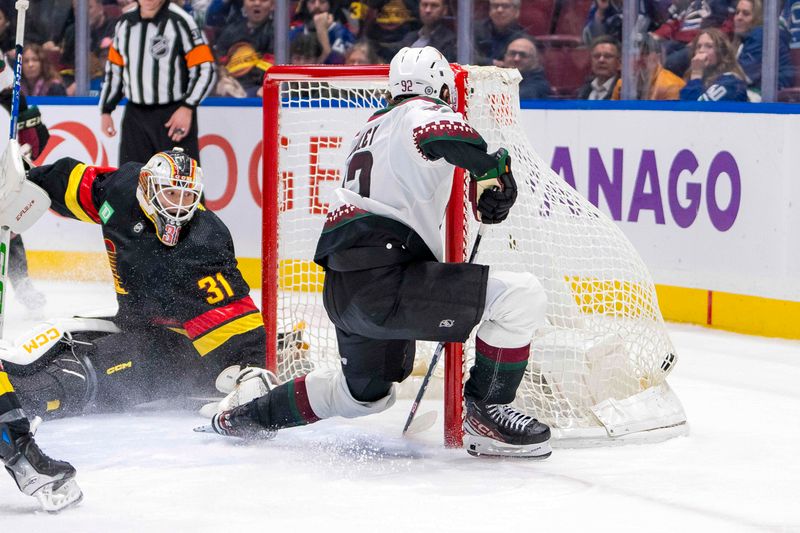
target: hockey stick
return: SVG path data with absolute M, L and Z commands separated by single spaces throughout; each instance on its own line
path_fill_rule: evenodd
M 403 435 L 419 433 L 426 430 L 434 424 L 436 419 L 436 415 L 435 411 L 425 413 L 415 420 L 416 412 L 425 394 L 434 371 L 442 354 L 445 344 L 444 342 L 440 342 L 437 346 L 432 357 L 427 370 L 415 399 L 412 405 L 402 433 Z M 478 251 L 480 242 L 486 228 L 485 224 L 481 223 L 467 263 L 473 263 Z
M 25 26 L 26 12 L 29 6 L 29 0 L 17 0 L 15 6 L 17 10 L 17 21 L 15 51 L 16 51 L 14 76 L 14 82 L 10 118 L 9 143 L 16 143 L 17 126 L 21 85 L 22 69 L 22 60 Z M 11 229 L 4 225 L 0 229 L 0 339 L 2 339 L 6 312 L 6 302 L 8 282 L 8 265 Z

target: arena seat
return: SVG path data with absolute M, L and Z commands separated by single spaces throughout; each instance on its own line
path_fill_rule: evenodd
M 584 84 L 590 72 L 591 65 L 590 52 L 587 47 L 547 47 L 541 50 L 541 58 L 545 73 L 553 89 L 554 97 L 563 99 L 574 98 L 579 87 Z
M 562 34 L 581 35 L 593 0 L 563 0 L 561 3 L 561 8 L 557 15 L 557 19 L 553 33 Z
M 535 36 L 545 35 L 550 33 L 552 23 L 555 0 L 529 0 L 521 2 L 521 7 L 519 23 L 523 26 L 530 35 Z

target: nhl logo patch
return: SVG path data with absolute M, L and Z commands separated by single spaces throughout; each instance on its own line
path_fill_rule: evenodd
M 144 228 L 144 224 L 142 222 L 138 222 L 133 228 L 134 233 L 138 233 L 137 234 L 142 232 Z
M 157 35 L 151 39 L 150 46 L 150 53 L 152 57 L 156 59 L 160 59 L 166 57 L 169 52 L 170 48 L 169 42 L 166 37 L 161 35 Z

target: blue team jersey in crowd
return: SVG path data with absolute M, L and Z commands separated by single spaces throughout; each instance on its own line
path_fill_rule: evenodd
M 747 85 L 745 81 L 730 73 L 724 73 L 717 78 L 706 90 L 701 79 L 694 79 L 687 81 L 686 85 L 680 92 L 680 99 L 685 100 L 708 101 L 748 101 L 747 90 Z

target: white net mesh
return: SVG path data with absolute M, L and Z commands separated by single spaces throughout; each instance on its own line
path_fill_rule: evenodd
M 520 193 L 508 219 L 494 228 L 482 241 L 478 261 L 505 270 L 534 273 L 544 286 L 548 297 L 547 326 L 535 332 L 529 366 L 517 397 L 518 404 L 555 428 L 566 429 L 598 426 L 598 422 L 590 408 L 608 398 L 623 399 L 662 382 L 675 361 L 674 349 L 666 333 L 657 302 L 654 284 L 637 252 L 615 224 L 553 172 L 533 150 L 519 124 L 518 75 L 516 71 L 468 66 L 468 119 L 487 141 L 491 151 L 504 146 L 511 153 L 512 169 Z M 470 233 L 477 229 L 473 222 Z M 468 354 L 475 351 L 468 345 Z
M 636 251 L 615 224 L 553 173 L 531 147 L 519 125 L 518 73 L 489 67 L 468 67 L 467 114 L 469 121 L 487 140 L 491 151 L 503 146 L 511 152 L 513 172 L 519 188 L 519 196 L 508 220 L 490 230 L 482 241 L 478 261 L 504 270 L 533 272 L 545 287 L 548 299 L 547 326 L 534 333 L 530 362 L 516 399 L 519 406 L 563 433 L 601 426 L 591 408 L 610 398 L 622 400 L 661 383 L 675 362 L 674 350 L 663 325 L 652 280 Z M 375 110 L 384 107 L 385 79 L 373 82 L 313 81 L 283 82 L 281 88 L 280 133 L 281 211 L 279 221 L 280 290 L 278 297 L 278 331 L 290 335 L 293 342 L 285 342 L 277 366 L 282 379 L 305 373 L 311 368 L 339 365 L 334 328 L 328 320 L 321 301 L 322 271 L 311 262 L 331 191 L 338 185 L 351 138 Z M 418 343 L 418 364 L 425 366 L 433 345 L 429 343 Z M 466 241 L 471 244 L 477 224 L 470 222 Z M 474 356 L 473 342 L 466 345 L 467 357 Z

